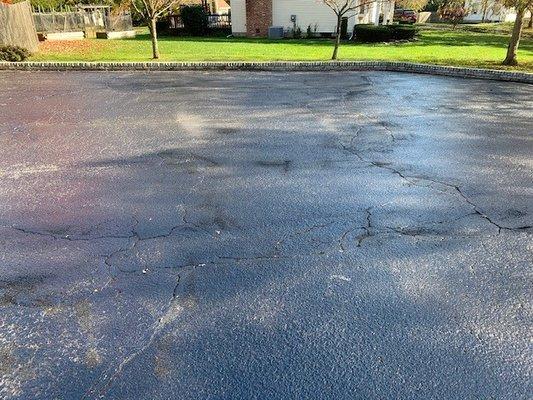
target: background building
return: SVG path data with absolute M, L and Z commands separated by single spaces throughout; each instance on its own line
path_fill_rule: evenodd
M 267 36 L 269 26 L 281 26 L 288 32 L 298 26 L 305 33 L 308 27 L 320 34 L 330 34 L 336 31 L 336 17 L 332 10 L 325 5 L 321 0 L 231 0 L 232 29 L 234 36 L 250 36 L 262 37 Z M 393 20 L 394 1 L 377 1 L 377 2 L 363 7 L 348 15 L 348 32 L 352 31 L 354 25 L 361 23 L 372 23 L 379 24 L 380 18 L 386 22 Z

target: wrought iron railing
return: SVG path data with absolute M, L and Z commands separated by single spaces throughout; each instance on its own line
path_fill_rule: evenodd
M 226 14 L 207 14 L 207 28 L 231 28 L 231 16 Z M 180 15 L 169 15 L 168 18 L 168 27 L 171 29 L 175 29 L 184 28 L 184 26 Z

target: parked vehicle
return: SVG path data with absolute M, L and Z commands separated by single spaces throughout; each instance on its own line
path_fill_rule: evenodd
M 417 22 L 417 15 L 416 11 L 407 9 L 395 9 L 394 14 L 393 20 L 400 23 L 404 23 L 413 24 Z

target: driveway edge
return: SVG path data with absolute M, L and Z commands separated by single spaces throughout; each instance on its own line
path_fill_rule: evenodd
M 288 62 L 277 61 L 273 62 L 0 62 L 0 70 L 47 71 L 180 71 L 200 70 L 205 71 L 233 70 L 254 71 L 380 71 L 403 72 L 471 78 L 505 81 L 533 84 L 533 73 L 496 70 L 477 68 L 458 67 L 402 62 L 372 61 L 346 61 Z

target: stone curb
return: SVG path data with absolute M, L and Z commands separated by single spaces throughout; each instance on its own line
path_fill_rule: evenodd
M 404 72 L 447 76 L 467 78 L 473 78 L 533 84 L 533 73 L 458 67 L 400 62 L 372 61 L 318 61 L 316 62 L 0 62 L 0 70 L 48 71 L 180 71 L 202 70 L 207 71 L 235 70 L 252 71 L 381 71 Z

